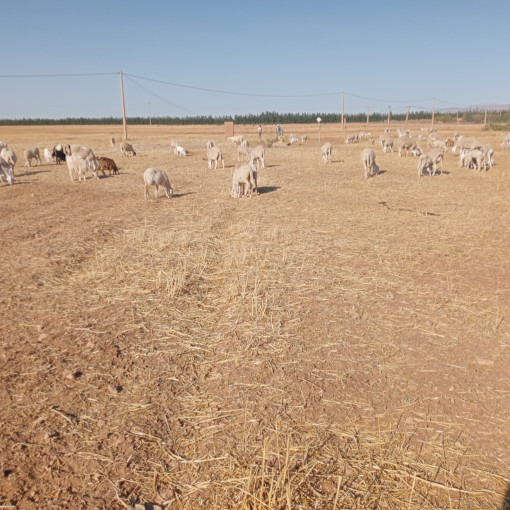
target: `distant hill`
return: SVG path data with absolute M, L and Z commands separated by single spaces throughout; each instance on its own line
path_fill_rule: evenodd
M 469 111 L 477 111 L 484 112 L 487 107 L 488 112 L 497 111 L 505 111 L 510 109 L 510 104 L 480 104 L 476 105 L 473 105 L 460 108 L 445 108 L 437 110 L 438 113 L 445 113 L 443 114 L 452 113 L 457 113 L 457 111 L 462 111 L 460 112 Z

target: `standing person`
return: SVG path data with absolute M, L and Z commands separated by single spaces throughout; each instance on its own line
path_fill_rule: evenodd
M 277 124 L 276 129 L 276 137 L 278 138 L 282 135 L 283 131 L 279 124 Z
M 258 130 L 258 140 L 261 141 L 262 135 L 262 128 L 260 124 L 259 124 L 258 128 L 257 132 Z

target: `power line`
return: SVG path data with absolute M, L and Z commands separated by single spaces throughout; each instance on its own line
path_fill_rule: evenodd
M 45 74 L 23 75 L 0 75 L 0 78 L 41 78 L 64 77 L 74 77 L 93 76 L 116 75 L 120 72 L 110 72 L 108 73 L 86 73 L 64 74 Z
M 290 95 L 272 94 L 261 94 L 230 91 L 200 87 L 182 84 L 149 78 L 136 75 L 126 74 L 125 72 L 125 76 L 129 76 L 143 80 L 164 84 L 184 88 L 209 92 L 231 95 L 235 95 L 257 97 L 280 98 L 295 98 L 314 97 L 325 96 L 340 95 L 340 92 L 319 93 L 313 94 Z
M 123 75 L 131 81 L 129 82 L 131 82 L 146 92 L 161 100 L 162 101 L 167 103 L 174 107 L 178 108 L 186 112 L 191 113 L 195 115 L 199 115 L 198 113 L 194 111 L 176 104 L 157 94 L 147 88 L 136 82 L 130 75 Z

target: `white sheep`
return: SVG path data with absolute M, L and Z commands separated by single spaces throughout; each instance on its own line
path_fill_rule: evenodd
M 83 158 L 77 155 L 70 155 L 66 157 L 66 161 L 71 181 L 74 181 L 74 176 L 77 175 L 79 183 L 82 179 L 86 182 L 86 174 L 90 171 L 96 179 L 99 179 L 96 169 L 90 161 Z
M 132 145 L 127 142 L 122 142 L 120 146 L 120 151 L 123 156 L 136 156 L 136 153 Z
M 379 142 L 382 148 L 384 153 L 386 153 L 389 148 L 391 152 L 394 152 L 393 147 L 394 141 L 392 137 L 381 135 L 379 138 Z
M 264 146 L 260 145 L 258 145 L 251 150 L 250 155 L 250 163 L 253 164 L 257 163 L 257 167 L 258 167 L 260 163 L 261 168 L 265 168 L 265 150 Z
M 350 144 L 358 142 L 359 140 L 360 139 L 358 134 L 353 134 L 346 137 L 345 142 L 346 144 Z
M 477 147 L 472 149 L 462 149 L 460 153 L 460 166 L 467 168 L 471 168 L 475 169 L 479 171 L 486 168 L 486 154 L 481 148 Z
M 427 170 L 429 174 L 431 174 L 433 170 L 434 166 L 434 162 L 428 154 L 424 153 L 419 156 L 418 161 L 418 175 L 420 178 L 423 174 L 424 170 Z
M 489 145 L 484 145 L 480 147 L 484 153 L 485 154 L 485 158 L 486 166 L 491 167 L 495 165 L 493 148 Z
M 510 133 L 508 133 L 503 140 L 501 147 L 505 149 L 510 148 Z
M 77 144 L 73 144 L 70 148 L 70 155 L 77 156 L 88 161 L 91 168 L 93 172 L 96 172 L 98 165 L 98 161 L 93 151 L 88 146 L 84 145 Z
M 374 161 L 376 156 L 374 151 L 369 148 L 365 148 L 361 153 L 361 160 L 363 164 L 364 170 L 364 174 L 366 179 L 371 176 L 379 174 L 379 168 Z
M 48 148 L 44 148 L 43 152 L 45 160 L 48 163 L 53 162 L 53 158 L 52 153 Z
M 4 141 L 0 141 L 0 151 L 5 148 L 6 150 L 8 147 L 8 143 Z
M 13 166 L 8 164 L 1 156 L 0 159 L 0 180 L 7 182 L 11 186 L 14 180 L 14 168 Z
M 149 186 L 154 185 L 156 189 L 155 194 L 155 198 L 158 198 L 158 190 L 160 185 L 163 188 L 167 197 L 170 198 L 173 196 L 173 190 L 170 183 L 169 179 L 166 173 L 162 169 L 151 167 L 146 169 L 143 176 L 145 185 L 145 199 L 149 199 Z
M 305 143 L 306 142 L 308 138 L 306 134 L 302 135 L 301 139 L 301 143 Z
M 207 141 L 206 145 L 206 149 L 209 149 L 213 147 L 214 145 L 214 143 L 213 142 L 209 140 L 210 141 Z
M 25 167 L 31 167 L 31 163 L 32 159 L 35 159 L 38 164 L 42 164 L 38 147 L 30 147 L 26 149 L 25 148 L 24 155 L 25 163 Z
M 231 197 L 236 198 L 240 198 L 242 196 L 252 195 L 253 191 L 257 192 L 257 169 L 253 163 L 248 163 L 234 170 L 232 181 Z
M 457 149 L 461 150 L 464 149 L 473 149 L 480 146 L 479 142 L 474 138 L 465 138 L 461 136 L 459 136 L 456 140 L 456 144 L 454 145 L 452 149 L 452 153 L 455 154 Z
M 180 156 L 185 157 L 189 154 L 188 153 L 181 145 L 178 145 L 178 146 L 174 148 L 174 154 Z
M 293 134 L 291 134 L 289 140 L 289 144 L 292 145 L 300 142 L 297 136 Z
M 425 153 L 429 156 L 433 163 L 432 171 L 432 175 L 435 175 L 437 171 L 437 165 L 441 163 L 441 176 L 443 172 L 443 162 L 445 151 L 443 148 L 439 147 L 426 152 L 428 153 Z
M 14 173 L 14 168 L 17 163 L 17 157 L 14 151 L 11 150 L 7 148 L 3 148 L 0 152 L 0 156 L 12 169 L 13 175 Z
M 248 140 L 243 140 L 239 145 L 237 149 L 238 153 L 237 158 L 238 161 L 243 161 L 241 160 L 245 159 L 249 162 L 249 145 L 250 145 Z
M 402 154 L 403 149 L 405 153 L 406 158 L 409 151 L 415 156 L 419 156 L 422 152 L 421 148 L 417 144 L 415 140 L 410 137 L 403 135 L 398 138 L 398 142 L 399 148 L 398 150 L 400 158 Z
M 172 151 L 177 147 L 181 144 L 180 143 L 174 139 L 172 140 L 171 140 L 170 144 L 170 148 Z
M 324 163 L 331 163 L 332 152 L 333 148 L 332 144 L 330 142 L 326 142 L 321 146 L 322 159 Z
M 239 144 L 244 141 L 244 136 L 242 135 L 238 135 L 234 136 L 228 137 L 228 141 L 232 142 L 235 145 Z
M 222 162 L 223 169 L 225 166 L 222 154 L 221 148 L 217 146 L 213 146 L 207 149 L 208 168 L 212 169 L 213 161 L 215 165 L 213 169 L 216 169 L 218 165 L 218 161 Z

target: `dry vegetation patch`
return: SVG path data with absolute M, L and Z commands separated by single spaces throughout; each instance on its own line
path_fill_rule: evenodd
M 132 127 L 129 136 L 138 156 L 126 159 L 108 145 L 111 127 L 0 128 L 0 134 L 19 155 L 25 146 L 81 142 L 117 162 L 121 174 L 84 183 L 70 182 L 66 168 L 51 164 L 19 172 L 15 186 L 0 185 L 4 266 L 0 277 L 1 321 L 0 423 L 3 433 L 1 440 L 0 506 L 16 508 L 130 508 L 150 502 L 164 508 L 454 508 L 501 508 L 508 482 L 509 348 L 510 262 L 509 154 L 499 149 L 500 135 L 464 126 L 463 131 L 495 146 L 497 166 L 482 174 L 462 169 L 451 153 L 445 157 L 445 174 L 417 179 L 416 159 L 375 151 L 382 174 L 365 181 L 359 153 L 369 142 L 347 146 L 337 126 L 322 126 L 321 141 L 333 142 L 333 163 L 322 164 L 316 126 L 288 126 L 285 132 L 309 135 L 305 145 L 266 148 L 266 168 L 259 172 L 260 195 L 236 201 L 228 196 L 237 153 L 217 127 Z M 167 171 L 176 197 L 144 200 L 142 173 L 150 165 Z M 226 169 L 208 170 L 204 143 L 210 139 L 223 148 Z M 170 139 L 176 139 L 192 154 L 184 159 L 170 152 Z M 255 126 L 243 130 L 256 144 Z M 439 131 L 452 136 L 447 125 Z

